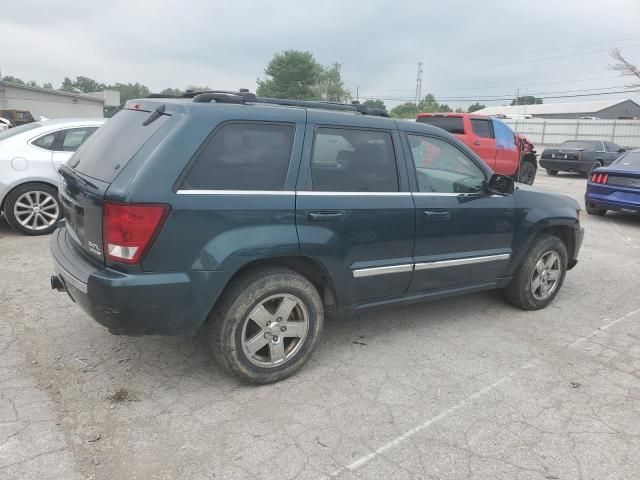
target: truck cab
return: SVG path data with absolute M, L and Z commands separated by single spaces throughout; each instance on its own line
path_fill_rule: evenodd
M 496 173 L 511 176 L 524 183 L 533 184 L 537 167 L 535 154 L 523 156 L 516 136 L 509 126 L 496 118 L 481 115 L 460 113 L 421 113 L 416 117 L 416 122 L 429 124 L 443 129 L 455 136 L 478 155 Z

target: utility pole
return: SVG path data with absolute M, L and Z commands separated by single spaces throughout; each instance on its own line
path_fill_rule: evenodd
M 416 83 L 415 100 L 416 107 L 418 105 L 421 100 L 422 80 L 422 75 L 423 71 L 422 66 L 423 66 L 423 62 L 418 62 L 418 67 Z
M 359 102 L 359 86 L 356 86 L 356 101 Z

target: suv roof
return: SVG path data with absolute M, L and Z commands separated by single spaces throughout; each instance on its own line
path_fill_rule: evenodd
M 262 104 L 299 107 L 308 108 L 351 112 L 382 117 L 390 117 L 386 110 L 370 108 L 357 102 L 353 102 L 349 104 L 335 102 L 321 101 L 296 100 L 265 97 L 259 97 L 254 93 L 250 92 L 246 89 L 241 89 L 237 91 L 215 90 L 206 91 L 188 92 L 179 97 L 160 94 L 152 94 L 147 98 L 181 100 L 182 102 L 197 103 L 209 103 L 213 102 L 217 103 L 236 104 Z

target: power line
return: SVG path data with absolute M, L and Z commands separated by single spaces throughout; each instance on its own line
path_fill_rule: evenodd
M 640 40 L 640 37 L 630 37 L 630 38 L 589 43 L 565 47 L 541 50 L 519 52 L 489 57 L 493 59 L 507 58 L 515 56 L 532 55 L 548 53 L 557 51 L 568 50 L 585 47 L 588 47 L 613 43 L 619 44 L 621 42 L 627 42 Z M 479 60 L 478 57 L 471 57 L 464 60 Z M 620 48 L 625 48 L 625 45 L 619 45 Z
M 542 96 L 536 97 L 543 99 L 574 98 L 579 97 L 601 96 L 628 93 L 640 92 L 640 89 L 627 89 L 629 90 L 624 90 L 612 92 L 606 92 L 588 93 L 568 95 Z M 500 98 L 472 97 L 438 97 L 437 100 L 442 101 L 509 101 L 515 98 L 511 95 L 507 95 Z M 376 99 L 390 101 L 412 102 L 413 98 L 388 98 L 361 96 L 365 99 Z M 533 94 L 529 94 L 530 96 L 534 96 Z

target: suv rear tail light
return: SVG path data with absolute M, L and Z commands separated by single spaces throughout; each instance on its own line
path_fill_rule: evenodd
M 114 261 L 130 264 L 138 263 L 155 238 L 163 224 L 169 211 L 169 206 L 160 204 L 124 204 L 105 202 L 103 209 L 103 234 L 104 248 L 107 258 Z
M 604 173 L 594 173 L 591 175 L 591 179 L 590 179 L 592 183 L 606 184 L 608 181 L 608 174 Z

